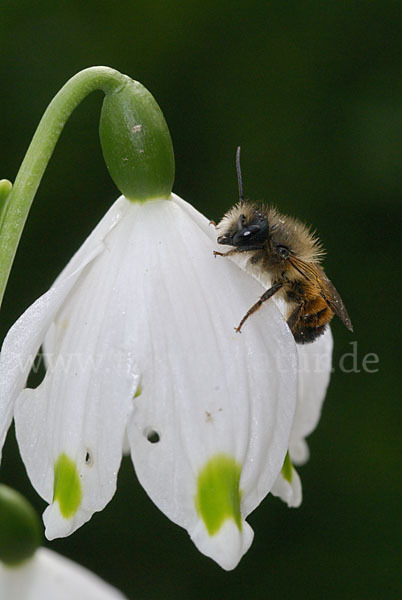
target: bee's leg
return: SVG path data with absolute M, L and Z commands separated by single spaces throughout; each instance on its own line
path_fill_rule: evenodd
M 249 309 L 239 324 L 235 329 L 239 333 L 244 323 L 248 318 L 250 316 L 259 309 L 262 304 L 267 300 L 273 296 L 283 285 L 283 283 L 276 283 L 262 295 L 258 301 Z
M 244 252 L 249 251 L 261 250 L 264 247 L 260 246 L 247 246 L 249 247 L 244 247 L 234 248 L 224 253 L 222 253 L 218 251 L 213 251 L 214 256 L 222 256 L 226 257 L 235 255 L 236 254 Z
M 237 249 L 233 249 L 223 253 L 222 253 L 218 251 L 213 251 L 213 253 L 214 257 L 219 256 L 225 257 L 233 255 L 237 253 Z
M 287 320 L 287 323 L 289 327 L 293 334 L 296 325 L 299 320 L 301 311 L 303 307 L 303 303 L 299 303 L 293 311 Z

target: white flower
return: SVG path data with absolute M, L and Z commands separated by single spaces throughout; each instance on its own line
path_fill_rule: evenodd
M 174 194 L 167 200 L 131 202 L 122 197 L 114 204 L 47 293 L 37 300 L 12 327 L 4 342 L 0 359 L 0 449 L 13 415 L 20 452 L 34 487 L 49 504 L 43 515 L 48 539 L 71 533 L 107 504 L 113 495 L 124 444 L 127 440 L 138 479 L 157 506 L 173 521 L 187 529 L 196 546 L 226 569 L 233 569 L 252 542 L 253 532 L 245 520 L 271 489 L 280 472 L 288 448 L 296 401 L 297 346 L 282 316 L 273 301 L 265 303 L 240 335 L 233 328 L 263 290 L 260 284 L 231 261 L 214 259 L 215 235 L 207 220 Z M 30 367 L 42 343 L 48 368 L 44 380 L 36 389 L 24 389 Z
M 17 566 L 7 567 L 0 562 L 0 598 L 8 600 L 124 600 L 125 596 L 117 590 L 83 567 L 56 553 L 44 548 L 40 548 L 35 553 L 33 557 Z

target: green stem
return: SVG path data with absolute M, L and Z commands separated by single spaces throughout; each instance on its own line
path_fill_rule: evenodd
M 107 93 L 122 87 L 129 78 L 114 70 L 106 67 L 93 67 L 79 72 L 66 83 L 50 103 L 39 124 L 18 173 L 12 188 L 3 217 L 0 239 L 0 306 L 24 225 L 33 200 L 53 150 L 65 124 L 73 111 L 88 94 L 95 90 L 99 89 Z
M 170 196 L 174 178 L 174 160 L 172 144 L 167 126 L 161 111 L 150 93 L 139 83 L 113 69 L 106 67 L 91 67 L 78 73 L 67 82 L 51 102 L 41 120 L 26 154 L 10 193 L 6 199 L 0 225 L 0 305 L 24 225 L 31 205 L 46 167 L 65 124 L 75 108 L 91 91 L 102 90 L 105 94 L 100 123 L 100 135 L 104 157 L 110 173 L 120 191 L 129 199 L 143 201 L 150 198 Z

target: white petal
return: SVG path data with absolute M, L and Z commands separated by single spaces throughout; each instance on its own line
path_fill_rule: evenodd
M 104 240 L 107 236 L 123 218 L 127 211 L 130 205 L 129 201 L 122 195 L 113 204 L 98 224 L 72 258 L 60 274 L 53 285 L 56 285 L 59 281 L 68 277 L 85 261 L 85 257 L 92 252 L 94 248 L 104 249 Z M 50 328 L 46 333 L 45 344 L 45 360 L 48 353 L 53 354 L 57 348 L 53 346 L 57 343 L 54 339 L 55 329 L 52 324 Z
M 123 279 L 132 279 L 131 288 L 135 293 L 127 312 L 133 347 L 137 347 L 142 392 L 134 401 L 135 408 L 128 431 L 134 465 L 140 481 L 157 506 L 175 522 L 187 528 L 199 548 L 227 568 L 234 568 L 251 541 L 250 530 L 243 520 L 268 493 L 282 466 L 286 452 L 295 403 L 295 383 L 296 360 L 294 340 L 275 305 L 267 302 L 247 323 L 240 334 L 233 331 L 241 318 L 263 291 L 261 285 L 230 261 L 212 257 L 213 245 L 206 220 L 190 217 L 193 210 L 183 211 L 183 201 L 174 198 L 174 202 L 149 202 L 144 206 L 138 206 L 137 217 L 132 226 L 132 256 Z M 201 468 L 213 457 L 221 454 L 233 458 L 242 468 L 240 483 L 242 527 L 229 527 L 212 536 L 200 524 L 200 517 L 195 508 L 197 478 Z M 226 555 L 219 560 L 221 542 L 235 535 L 238 540 L 225 550 Z M 148 438 L 153 430 L 159 434 L 159 442 L 151 443 Z
M 24 386 L 33 362 L 47 330 L 50 324 L 85 267 L 103 248 L 98 245 L 79 267 L 66 278 L 61 279 L 46 293 L 27 309 L 10 330 L 4 341 L 0 357 L 0 451 L 2 449 L 7 431 L 11 422 L 15 400 Z
M 280 498 L 287 504 L 289 508 L 295 508 L 299 507 L 302 501 L 302 487 L 300 478 L 296 470 L 292 467 L 291 479 L 290 483 L 283 475 L 281 471 L 271 491 L 272 494 Z
M 248 551 L 253 541 L 254 533 L 252 529 L 246 521 L 243 522 L 242 530 L 240 536 L 237 525 L 231 520 L 226 520 L 217 534 L 213 537 L 209 536 L 204 524 L 200 519 L 191 533 L 191 539 L 202 553 L 216 561 L 224 570 L 232 570 L 238 564 L 238 560 Z M 235 564 L 233 557 L 239 557 Z
M 73 599 L 78 600 L 125 600 L 123 594 L 83 567 L 56 553 L 41 547 L 30 560 L 17 567 L 8 568 L 0 563 L 0 598 L 7 600 L 69 600 Z
M 0 359 L 0 457 L 6 434 L 12 419 L 14 403 L 18 395 L 23 388 L 35 357 L 47 331 L 60 308 L 86 266 L 103 250 L 104 246 L 102 241 L 107 232 L 111 230 L 120 219 L 122 214 L 122 203 L 120 198 L 113 206 L 79 251 L 74 257 L 49 291 L 42 296 L 26 310 L 9 331 L 3 343 Z
M 292 461 L 298 465 L 304 464 L 309 459 L 309 449 L 305 439 L 317 426 L 330 377 L 332 356 L 333 340 L 329 325 L 322 336 L 312 343 L 297 346 L 299 367 L 297 399 L 296 411 L 290 441 L 289 453 Z M 267 290 L 272 284 L 269 276 L 258 268 L 254 268 L 249 264 L 247 256 L 236 255 L 230 258 L 241 268 L 253 275 Z M 274 296 L 273 300 L 285 320 L 288 309 L 286 302 L 281 298 Z
M 120 309 L 120 287 L 113 284 L 119 273 L 120 263 L 126 252 L 125 241 L 120 234 L 121 223 L 104 238 L 105 250 L 86 270 L 55 318 L 52 334 L 45 344 L 48 368 L 45 378 L 38 388 L 24 391 L 17 400 L 15 412 L 16 432 L 21 454 L 31 480 L 38 493 L 51 504 L 43 514 L 48 539 L 69 534 L 89 519 L 95 511 L 103 509 L 115 492 L 117 474 L 121 459 L 124 433 L 138 381 L 135 371 L 133 354 L 125 343 L 126 320 Z M 60 482 L 69 478 L 73 481 L 70 487 Z
M 324 334 L 311 344 L 297 345 L 299 364 L 297 399 L 296 410 L 290 438 L 289 449 L 290 458 L 294 464 L 299 465 L 304 463 L 308 460 L 309 452 L 305 439 L 315 428 L 319 421 L 322 407 L 329 381 L 331 370 L 333 340 L 331 331 L 328 326 Z

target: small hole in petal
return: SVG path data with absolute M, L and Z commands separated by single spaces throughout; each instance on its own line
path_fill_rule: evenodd
M 144 430 L 144 434 L 149 442 L 153 444 L 159 442 L 160 440 L 160 436 L 158 432 L 151 428 L 147 428 Z
M 93 464 L 93 459 L 91 453 L 87 450 L 85 457 L 85 462 L 87 466 L 92 466 Z
M 46 362 L 42 347 L 37 354 L 33 362 L 27 381 L 26 387 L 33 389 L 39 386 L 43 380 L 46 374 Z

